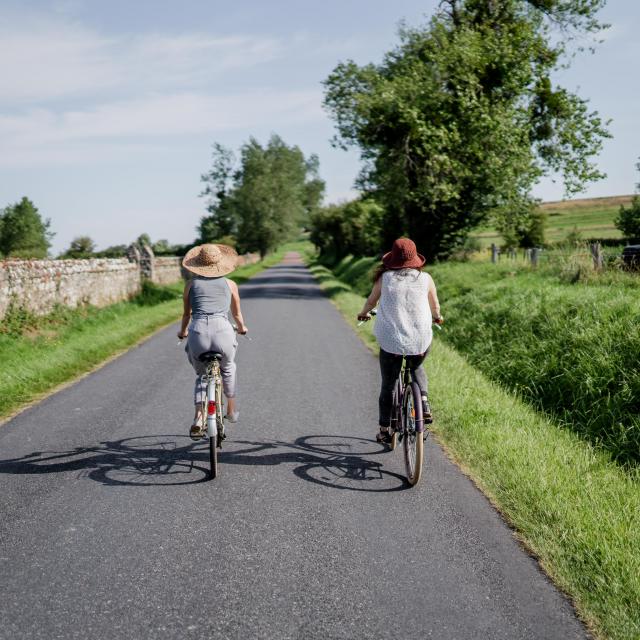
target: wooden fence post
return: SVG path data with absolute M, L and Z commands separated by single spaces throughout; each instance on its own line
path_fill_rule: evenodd
M 602 270 L 603 266 L 603 259 L 602 248 L 600 243 L 591 243 L 590 248 L 593 260 L 593 266 L 596 271 Z
M 537 266 L 538 262 L 539 255 L 540 249 L 537 247 L 535 247 L 531 249 L 531 263 L 533 267 Z
M 500 251 L 496 244 L 492 242 L 491 249 L 491 261 L 493 264 L 497 263 L 499 259 Z

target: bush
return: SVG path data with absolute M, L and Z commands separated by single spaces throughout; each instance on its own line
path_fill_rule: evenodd
M 640 196 L 635 195 L 632 201 L 630 207 L 627 208 L 621 205 L 618 215 L 614 222 L 616 227 L 621 231 L 626 238 L 640 238 Z

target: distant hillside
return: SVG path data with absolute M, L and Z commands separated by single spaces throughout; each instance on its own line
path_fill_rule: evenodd
M 617 196 L 592 198 L 583 198 L 570 200 L 552 201 L 541 203 L 541 209 L 549 211 L 555 210 L 560 211 L 565 211 L 569 209 L 600 209 L 613 207 L 618 208 L 622 205 L 628 205 L 631 201 L 634 195 L 621 195 Z
M 549 243 L 559 242 L 566 238 L 569 233 L 576 231 L 586 240 L 591 239 L 601 239 L 622 238 L 620 231 L 615 227 L 614 222 L 621 205 L 628 205 L 634 195 L 619 195 L 607 197 L 590 198 L 545 202 L 539 206 L 548 214 L 546 239 Z M 479 239 L 483 247 L 487 247 L 492 243 L 500 244 L 502 240 L 494 228 L 485 227 L 472 235 Z

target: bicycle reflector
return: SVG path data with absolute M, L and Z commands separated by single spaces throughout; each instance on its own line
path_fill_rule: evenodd
M 215 401 L 209 401 L 208 403 L 207 412 L 208 410 L 208 415 L 215 415 L 216 411 L 216 405 Z

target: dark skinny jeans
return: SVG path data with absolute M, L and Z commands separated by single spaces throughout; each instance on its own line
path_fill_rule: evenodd
M 379 425 L 383 427 L 389 427 L 391 418 L 392 399 L 394 386 L 401 370 L 403 356 L 389 353 L 380 349 L 379 359 L 381 375 L 381 389 L 379 399 Z M 429 352 L 429 347 L 424 354 L 409 356 L 405 356 L 407 366 L 410 370 L 413 378 L 418 384 L 420 388 L 422 396 L 426 396 L 428 391 L 428 380 L 422 364 Z

